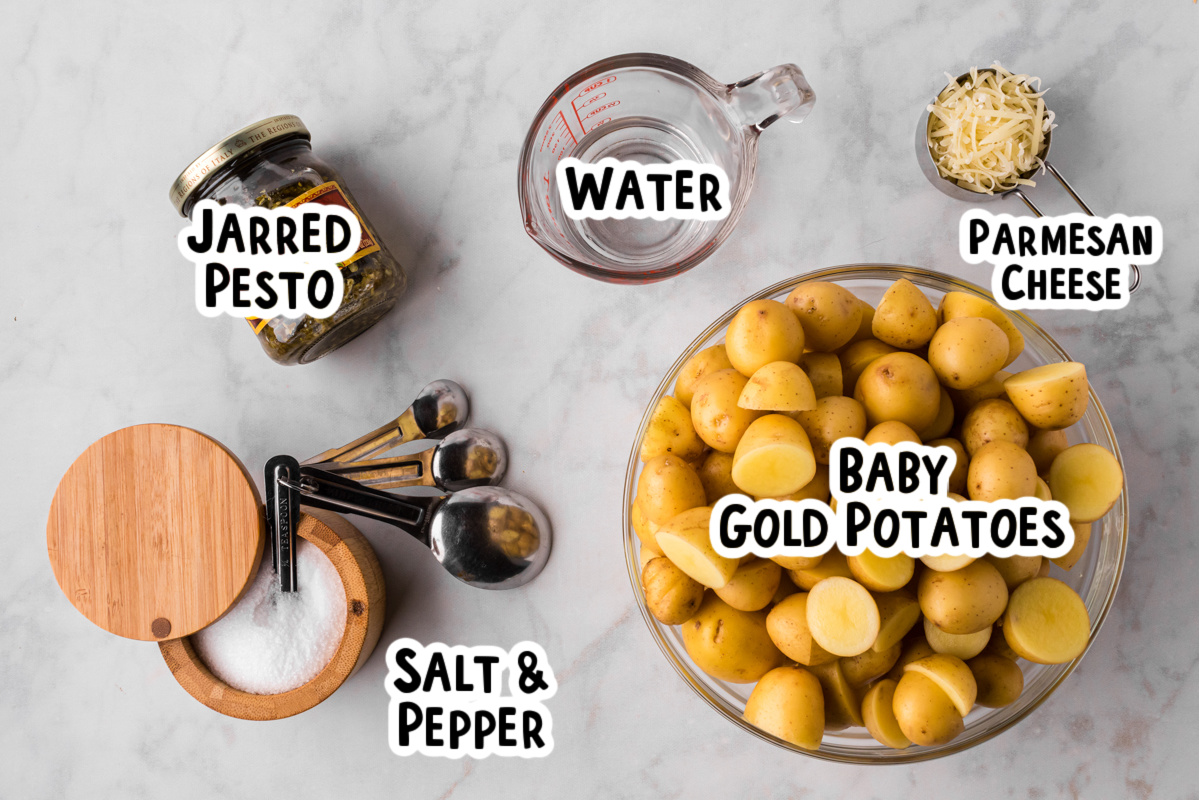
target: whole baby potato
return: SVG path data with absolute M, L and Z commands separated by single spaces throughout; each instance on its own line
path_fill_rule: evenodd
M 885 421 L 896 420 L 904 423 L 914 430 L 923 430 L 932 424 L 938 416 L 941 392 L 937 378 L 929 364 L 918 356 L 907 352 L 899 352 L 883 356 L 869 363 L 859 378 L 853 395 L 864 407 L 868 423 L 873 426 Z
M 842 393 L 848 396 L 852 396 L 859 377 L 869 364 L 876 359 L 892 353 L 899 352 L 897 348 L 874 339 L 870 338 L 851 343 L 839 351 L 838 357 L 841 363 L 843 379 Z
M 766 612 L 745 612 L 734 609 L 714 594 L 707 593 L 697 613 L 681 627 L 685 648 L 694 663 L 703 671 L 714 678 L 732 683 L 753 683 L 784 662 L 784 658 L 766 633 Z
M 764 299 L 749 302 L 739 310 L 731 321 L 726 332 L 725 347 L 729 359 L 735 368 L 748 378 L 764 365 L 777 361 L 797 362 L 804 351 L 805 337 L 803 328 L 793 312 L 787 306 L 774 300 Z
M 674 396 L 686 407 L 690 408 L 696 385 L 702 377 L 712 372 L 734 368 L 727 355 L 724 344 L 719 344 L 703 349 L 688 360 L 680 371 L 676 379 Z
M 925 617 L 943 631 L 953 634 L 971 634 L 991 627 L 1004 613 L 1009 594 L 1004 579 L 999 572 L 990 562 L 981 559 L 953 572 L 923 571 L 918 582 L 918 602 Z
M 830 396 L 818 399 L 816 409 L 811 411 L 797 412 L 795 417 L 808 436 L 816 462 L 825 465 L 829 465 L 830 449 L 835 441 L 843 437 L 862 438 L 866 431 L 867 422 L 863 407 L 860 402 L 852 398 L 839 396 Z
M 916 432 L 923 442 L 933 439 L 938 439 L 947 436 L 953 428 L 955 420 L 955 407 L 947 389 L 943 386 L 940 391 L 940 396 L 937 415 L 933 423 L 926 428 Z
M 1029 440 L 1026 448 L 1033 459 L 1039 475 L 1047 474 L 1056 456 L 1069 446 L 1066 434 L 1060 430 L 1044 430 L 1036 428 L 1029 428 Z
M 877 444 L 881 443 L 893 445 L 902 442 L 921 444 L 922 440 L 910 427 L 903 423 L 895 420 L 890 420 L 876 425 L 870 429 L 864 437 L 864 441 L 868 444 Z
M 646 432 L 641 445 L 639 457 L 644 462 L 662 454 L 673 454 L 690 461 L 697 459 L 704 453 L 705 446 L 693 427 L 690 412 L 687 407 L 674 397 L 667 395 L 660 398 L 648 424 Z
M 912 350 L 927 344 L 933 336 L 938 324 L 936 312 L 927 297 L 908 279 L 898 279 L 885 293 L 876 309 L 872 324 L 872 331 L 876 339 L 904 350 Z
M 999 655 L 984 653 L 966 661 L 967 665 L 975 677 L 977 688 L 976 702 L 981 706 L 995 708 L 1006 706 L 1018 699 L 1023 689 L 1023 674 L 1020 668 L 1014 661 Z
M 893 699 L 893 709 L 902 734 L 917 745 L 930 746 L 945 744 L 964 731 L 963 718 L 948 694 L 931 679 L 917 671 L 905 671 L 898 682 Z
M 863 310 L 856 295 L 843 287 L 833 283 L 818 281 L 801 283 L 788 296 L 785 303 L 796 315 L 804 329 L 806 345 L 812 350 L 820 352 L 832 352 L 849 342 L 858 331 Z
M 1032 457 L 1020 446 L 1008 441 L 993 441 L 980 448 L 973 454 L 968 468 L 967 485 L 970 500 L 989 501 L 1034 496 L 1038 478 Z
M 782 567 L 769 560 L 756 558 L 738 567 L 729 582 L 722 587 L 715 589 L 716 594 L 733 608 L 744 611 L 758 611 L 768 606 L 776 594 L 782 575 Z
M 688 462 L 676 455 L 664 454 L 655 457 L 646 462 L 638 480 L 636 497 L 646 521 L 660 525 L 688 509 L 705 505 L 706 499 L 704 488 L 695 471 Z
M 744 719 L 762 730 L 803 749 L 814 750 L 819 748 L 825 726 L 825 709 L 821 684 L 813 674 L 797 665 L 774 668 L 761 678 L 748 698 L 743 715 Z
M 843 368 L 838 356 L 832 353 L 808 352 L 800 357 L 799 365 L 804 372 L 809 377 L 816 399 L 828 396 L 834 396 L 843 394 Z
M 642 571 L 642 583 L 648 609 L 655 618 L 666 625 L 679 625 L 691 618 L 699 608 L 704 595 L 704 587 L 686 574 L 665 557 L 656 557 L 647 562 Z
M 978 317 L 963 317 L 947 321 L 936 330 L 929 344 L 928 360 L 941 383 L 947 387 L 961 390 L 975 387 L 984 383 L 1003 367 L 1008 355 L 1009 342 L 1002 330 L 991 321 Z
M 1024 449 L 1030 437 L 1027 424 L 1015 407 L 1006 400 L 996 399 L 989 399 L 980 402 L 969 411 L 963 421 L 961 435 L 962 441 L 972 458 L 982 446 L 994 441 L 1009 441 Z
M 708 505 L 712 505 L 723 496 L 741 492 L 732 479 L 733 454 L 714 450 L 708 453 L 697 470 L 698 475 L 703 485 Z
M 869 649 L 856 656 L 841 659 L 842 668 L 849 684 L 855 688 L 860 688 L 884 675 L 892 668 L 899 658 L 902 650 L 901 644 L 898 642 L 890 648 L 882 650 Z
M 974 295 L 962 292 L 950 292 L 943 297 L 937 313 L 940 324 L 962 317 L 978 317 L 987 319 L 999 327 L 1009 340 L 1009 349 L 1004 366 L 1011 364 L 1020 355 L 1024 348 L 1024 340 L 1023 336 L 1012 321 L 1007 312 L 985 299 Z
M 741 408 L 738 401 L 749 379 L 734 369 L 724 369 L 705 375 L 696 385 L 690 409 L 693 426 L 700 437 L 707 445 L 718 451 L 732 453 L 736 450 L 738 442 L 753 421 L 763 414 L 759 411 Z
M 768 363 L 756 371 L 747 384 L 739 398 L 738 405 L 743 408 L 766 411 L 787 412 L 810 410 L 816 407 L 816 395 L 812 382 L 800 365 L 790 362 L 781 361 Z

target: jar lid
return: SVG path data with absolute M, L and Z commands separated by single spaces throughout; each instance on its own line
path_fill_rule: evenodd
M 249 473 L 236 457 L 215 440 L 196 431 L 174 425 L 150 424 L 120 429 L 93 443 L 69 468 L 56 489 L 47 525 L 47 546 L 55 578 L 71 603 L 93 623 L 119 636 L 156 642 L 186 636 L 212 623 L 232 606 L 257 571 L 264 549 L 265 523 L 259 494 Z
M 300 119 L 293 115 L 279 115 L 249 125 L 227 136 L 196 159 L 180 174 L 171 187 L 170 198 L 179 213 L 184 216 L 183 207 L 193 191 L 224 164 L 241 154 L 275 140 L 293 136 L 310 137 L 309 131 Z

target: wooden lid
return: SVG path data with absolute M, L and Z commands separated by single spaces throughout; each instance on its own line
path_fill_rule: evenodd
M 55 577 L 66 596 L 83 615 L 103 629 L 127 638 L 152 641 L 184 637 L 212 623 L 234 603 L 257 570 L 263 551 L 265 524 L 257 489 L 242 463 L 217 441 L 191 429 L 163 424 L 147 424 L 121 429 L 95 442 L 73 463 L 60 482 L 52 504 L 47 527 L 47 545 Z

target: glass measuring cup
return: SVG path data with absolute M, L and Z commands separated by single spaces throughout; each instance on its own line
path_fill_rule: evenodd
M 739 220 L 753 186 L 759 133 L 779 118 L 800 123 L 810 111 L 816 97 L 800 69 L 792 63 L 778 66 L 733 84 L 723 84 L 688 63 L 660 54 L 634 53 L 601 60 L 575 73 L 552 92 L 536 115 L 525 140 L 519 166 L 519 196 L 526 232 L 543 248 L 563 264 L 590 277 L 616 283 L 648 283 L 685 272 L 708 256 L 725 240 Z M 721 220 L 570 219 L 562 210 L 555 174 L 556 163 L 568 155 L 590 163 L 607 157 L 650 165 L 686 160 L 719 166 L 729 178 L 730 213 Z

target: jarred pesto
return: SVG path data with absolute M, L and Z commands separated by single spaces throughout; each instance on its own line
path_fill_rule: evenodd
M 180 214 L 189 218 L 194 205 L 205 198 L 246 207 L 298 206 L 307 203 L 333 204 L 349 208 L 361 222 L 362 236 L 355 254 L 339 264 L 344 281 L 344 300 L 336 312 L 326 319 L 277 317 L 267 320 L 247 318 L 268 356 L 282 364 L 308 363 L 327 354 L 368 329 L 393 307 L 407 287 L 406 275 L 358 207 L 339 173 L 312 152 L 309 132 L 296 116 L 285 115 L 261 121 L 235 132 L 200 156 L 179 177 L 171 189 L 171 199 Z

